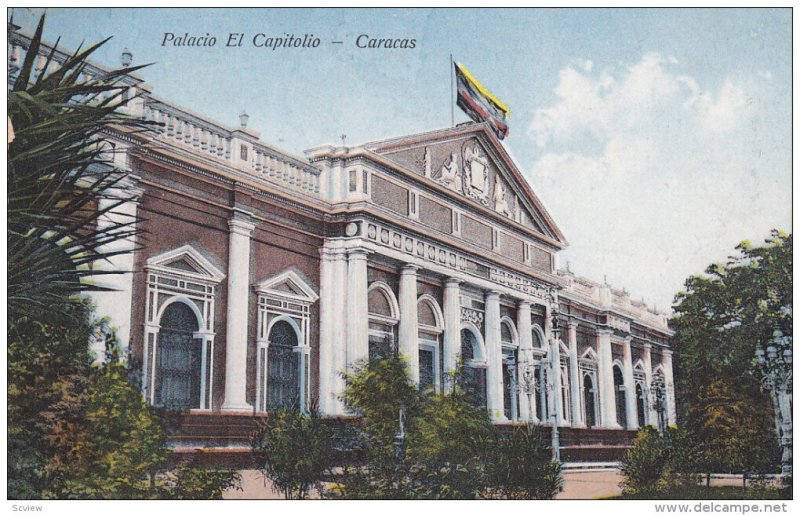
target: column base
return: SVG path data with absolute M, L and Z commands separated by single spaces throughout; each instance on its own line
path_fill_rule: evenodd
M 224 403 L 222 407 L 221 406 L 221 411 L 226 412 L 246 412 L 253 413 L 253 406 L 247 403 Z

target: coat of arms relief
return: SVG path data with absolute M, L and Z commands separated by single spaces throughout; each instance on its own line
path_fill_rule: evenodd
M 462 193 L 484 205 L 489 206 L 490 188 L 489 169 L 489 161 L 481 147 L 476 143 L 468 142 L 462 148 L 461 163 L 459 163 L 459 154 L 455 150 L 444 162 L 438 171 L 432 173 L 431 156 L 429 149 L 425 147 L 423 162 L 425 175 L 432 178 L 452 190 Z M 506 187 L 499 174 L 496 173 L 492 198 L 495 211 L 515 220 L 519 211 L 518 198 L 512 194 L 510 198 L 506 192 Z

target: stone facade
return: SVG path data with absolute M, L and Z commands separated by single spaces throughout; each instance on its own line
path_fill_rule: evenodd
M 567 245 L 563 234 L 492 130 L 484 124 L 470 124 L 354 146 L 319 146 L 297 157 L 260 140 L 259 134 L 244 127 L 229 127 L 155 96 L 139 76 L 124 79 L 141 96 L 126 108 L 129 114 L 160 123 L 150 135 L 111 130 L 105 136 L 114 144 L 116 164 L 130 173 L 128 187 L 137 198 L 120 209 L 141 219 L 136 252 L 115 258 L 110 265 L 126 272 L 117 279 L 117 292 L 97 294 L 98 310 L 114 320 L 135 364 L 142 368 L 142 394 L 153 404 L 177 407 L 221 426 L 286 405 L 306 409 L 314 403 L 327 416 L 348 416 L 339 397 L 344 386 L 340 373 L 389 344 L 408 358 L 413 381 L 442 392 L 453 386 L 450 377 L 460 360 L 496 422 L 523 421 L 580 429 L 633 429 L 656 422 L 657 414 L 649 392 L 656 376 L 666 385 L 666 418 L 676 422 L 667 316 L 631 299 L 629 293 L 576 276 L 558 267 L 558 253 Z M 178 434 L 175 447 L 206 445 L 211 441 Z M 13 56 L 25 49 L 27 38 L 12 34 Z M 220 436 L 212 446 L 234 446 Z M 102 67 L 89 67 L 88 73 L 102 74 Z

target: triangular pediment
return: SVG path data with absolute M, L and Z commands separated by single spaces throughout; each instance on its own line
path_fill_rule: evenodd
M 368 144 L 367 148 L 407 169 L 462 195 L 466 198 L 539 233 L 565 243 L 563 235 L 499 140 L 484 124 L 470 124 L 453 128 Z
M 290 269 L 262 281 L 256 285 L 255 289 L 258 293 L 275 295 L 292 298 L 296 300 L 311 303 L 315 302 L 318 298 L 318 296 L 314 289 L 298 272 Z
M 151 257 L 147 259 L 147 268 L 150 270 L 157 270 L 179 274 L 198 279 L 202 279 L 218 283 L 225 277 L 224 273 L 210 261 L 199 251 L 190 245 L 183 246 Z

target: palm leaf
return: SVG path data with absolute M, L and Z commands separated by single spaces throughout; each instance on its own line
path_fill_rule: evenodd
M 9 325 L 15 320 L 41 316 L 49 306 L 63 304 L 64 299 L 81 292 L 106 289 L 101 280 L 102 276 L 127 272 L 101 269 L 101 263 L 133 250 L 133 245 L 115 246 L 111 244 L 124 240 L 131 241 L 137 234 L 138 218 L 120 216 L 117 210 L 132 199 L 120 186 L 127 174 L 115 168 L 102 142 L 107 131 L 116 128 L 147 132 L 154 124 L 133 117 L 119 110 L 137 96 L 125 94 L 129 88 L 124 82 L 126 76 L 141 67 L 114 70 L 95 77 L 87 77 L 88 58 L 108 40 L 75 51 L 60 63 L 55 46 L 44 52 L 41 41 L 45 19 L 42 15 L 8 99 L 8 115 L 14 127 L 15 139 L 8 147 L 8 229 L 7 233 L 8 263 L 8 303 Z M 36 77 L 36 63 L 41 53 L 44 58 L 44 67 Z

